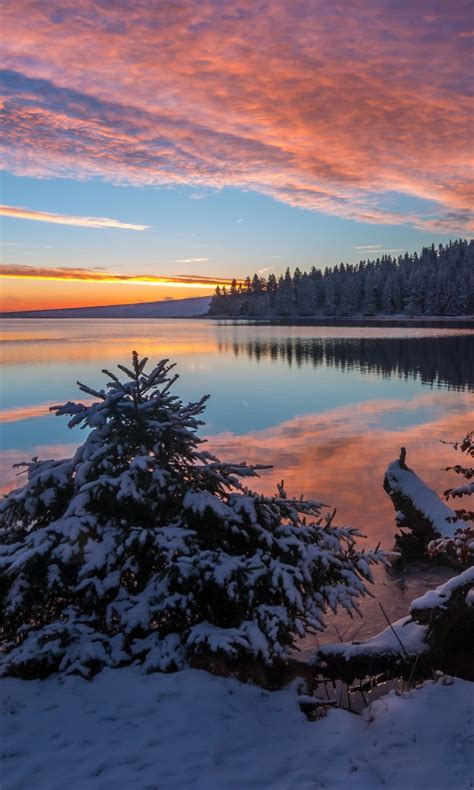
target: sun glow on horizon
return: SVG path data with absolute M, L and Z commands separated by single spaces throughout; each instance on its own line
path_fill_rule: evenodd
M 170 298 L 170 288 L 174 291 L 172 298 L 184 298 L 196 295 L 196 291 L 201 295 L 211 295 L 217 286 L 229 287 L 232 279 L 197 275 L 158 276 L 142 274 L 137 275 L 100 272 L 85 269 L 49 268 L 38 268 L 23 266 L 2 266 L 0 270 L 0 303 L 2 312 L 14 312 L 26 310 L 100 306 L 152 301 L 162 301 Z M 167 296 L 160 298 L 150 294 L 150 289 L 166 289 Z M 129 292 L 123 294 L 123 286 L 134 286 Z M 122 286 L 118 293 L 115 286 Z M 52 293 L 51 283 L 55 283 Z

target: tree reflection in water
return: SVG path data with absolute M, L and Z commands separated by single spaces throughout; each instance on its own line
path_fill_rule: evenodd
M 354 370 L 364 373 L 376 374 L 385 378 L 394 376 L 406 379 L 419 379 L 423 384 L 457 390 L 474 390 L 474 335 L 457 334 L 445 336 L 378 338 L 319 337 L 309 338 L 301 337 L 241 339 L 236 338 L 219 340 L 217 346 L 220 353 L 233 352 L 236 357 L 245 353 L 250 359 L 276 361 L 283 360 L 291 367 L 312 364 L 315 368 L 324 365 L 344 370 Z

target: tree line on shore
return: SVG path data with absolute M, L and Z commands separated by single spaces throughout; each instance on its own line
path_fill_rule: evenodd
M 357 264 L 342 264 L 322 270 L 312 267 L 309 273 L 296 268 L 292 275 L 288 267 L 284 275 L 277 276 L 272 273 L 266 278 L 257 273 L 240 283 L 234 279 L 229 289 L 217 287 L 208 314 L 218 317 L 286 317 L 325 316 L 426 315 L 460 316 L 474 314 L 474 241 L 456 240 L 444 245 L 425 247 L 420 253 L 406 254 L 397 258 L 385 254 L 375 260 L 361 261 Z

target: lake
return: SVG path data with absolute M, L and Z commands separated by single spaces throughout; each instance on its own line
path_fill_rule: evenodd
M 22 482 L 12 464 L 36 456 L 43 458 L 69 456 L 84 436 L 79 430 L 69 431 L 66 419 L 50 415 L 48 406 L 80 398 L 76 379 L 98 388 L 102 385 L 101 367 L 112 368 L 118 362 L 128 364 L 133 349 L 155 361 L 166 356 L 176 362 L 180 377 L 174 389 L 184 399 L 195 399 L 210 392 L 203 430 L 211 450 L 223 458 L 274 464 L 253 486 L 258 490 L 271 494 L 283 478 L 287 494 L 318 498 L 337 510 L 337 523 L 359 527 L 367 536 L 367 546 L 393 547 L 394 526 L 393 506 L 381 487 L 386 465 L 398 456 L 400 445 L 408 447 L 407 463 L 438 492 L 444 491 L 456 476 L 443 470 L 460 459 L 447 442 L 459 439 L 474 426 L 474 330 L 461 328 L 277 326 L 192 320 L 40 320 L 7 319 L 3 322 L 0 430 L 0 486 L 4 493 Z M 345 638 L 370 634 L 386 626 L 378 601 L 392 620 L 405 614 L 411 599 L 453 574 L 448 568 L 420 564 L 402 569 L 376 572 L 375 599 L 364 602 L 365 620 L 351 624 L 343 616 L 334 621 Z

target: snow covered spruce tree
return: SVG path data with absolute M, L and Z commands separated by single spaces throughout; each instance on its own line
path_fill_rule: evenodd
M 55 671 L 91 675 L 105 666 L 140 665 L 146 670 L 177 670 L 190 660 L 214 653 L 230 663 L 254 659 L 269 664 L 288 655 L 298 635 L 322 628 L 325 609 L 341 606 L 351 612 L 357 608 L 357 598 L 366 592 L 365 582 L 371 579 L 371 564 L 384 560 L 380 551 L 361 552 L 355 545 L 356 529 L 335 527 L 331 517 L 322 518 L 320 502 L 288 499 L 281 485 L 275 497 L 260 496 L 247 488 L 240 479 L 256 475 L 260 467 L 222 462 L 204 450 L 197 433 L 207 397 L 186 405 L 170 391 L 177 377 L 166 359 L 146 374 L 146 361 L 133 352 L 132 367 L 118 366 L 125 380 L 106 370 L 108 388 L 97 391 L 79 383 L 80 391 L 96 399 L 91 405 L 68 402 L 51 410 L 88 430 L 87 438 L 70 459 L 28 462 L 26 485 L 8 495 L 0 505 L 0 673 L 28 678 L 43 677 Z

